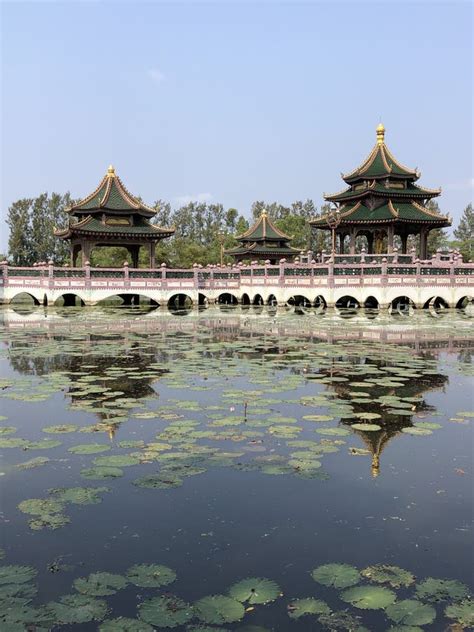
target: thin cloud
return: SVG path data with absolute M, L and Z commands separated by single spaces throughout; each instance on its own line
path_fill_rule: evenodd
M 460 181 L 448 184 L 443 187 L 443 190 L 460 191 L 464 191 L 474 189 L 474 176 L 463 181 Z
M 196 194 L 179 196 L 175 198 L 175 202 L 180 205 L 186 205 L 192 202 L 204 203 L 210 201 L 214 196 L 210 193 L 200 193 Z
M 165 76 L 162 71 L 157 68 L 152 68 L 147 71 L 148 76 L 151 80 L 156 83 L 161 83 L 165 78 Z

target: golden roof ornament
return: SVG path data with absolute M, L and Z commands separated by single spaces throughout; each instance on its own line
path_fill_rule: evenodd
M 385 128 L 383 124 L 381 123 L 380 122 L 376 129 L 377 139 L 377 144 L 380 145 L 384 144 L 384 140 Z
M 107 170 L 107 176 L 110 177 L 115 177 L 115 169 L 113 165 L 109 165 L 108 169 Z
M 266 209 L 263 209 L 261 213 L 261 217 L 264 218 L 268 217 L 267 216 L 267 212 Z

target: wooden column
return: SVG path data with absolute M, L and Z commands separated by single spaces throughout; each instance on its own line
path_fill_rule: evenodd
M 395 226 L 391 225 L 389 225 L 387 231 L 387 252 L 392 254 L 393 250 L 394 228 L 394 227 Z
M 155 253 L 156 243 L 154 242 L 150 242 L 149 247 L 149 251 L 150 255 L 149 260 L 149 266 L 152 270 L 156 267 L 155 257 Z
M 356 244 L 356 228 L 352 226 L 350 234 L 350 254 L 353 255 L 355 254 Z
M 420 259 L 422 259 L 423 260 L 427 258 L 427 241 L 428 231 L 424 228 L 422 228 L 420 232 Z
M 402 254 L 407 254 L 407 244 L 408 234 L 406 233 L 400 234 L 402 246 Z
M 368 250 L 368 254 L 374 254 L 373 251 L 374 236 L 373 231 L 371 231 L 367 234 Z

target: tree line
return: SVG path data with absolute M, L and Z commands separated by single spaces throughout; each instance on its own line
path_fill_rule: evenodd
M 191 202 L 174 210 L 169 202 L 157 200 L 152 207 L 157 211 L 152 223 L 166 227 L 175 226 L 176 233 L 170 238 L 159 242 L 156 251 L 156 261 L 165 263 L 170 267 L 190 267 L 195 261 L 204 265 L 219 263 L 221 259 L 221 249 L 228 249 L 238 244 L 236 237 L 249 229 L 249 221 L 235 208 L 225 209 L 221 203 Z M 65 210 L 75 202 L 69 194 L 43 193 L 35 198 L 23 198 L 10 205 L 6 222 L 9 228 L 8 259 L 13 265 L 29 266 L 41 261 L 53 260 L 56 265 L 69 264 L 69 244 L 53 235 L 53 228 L 66 228 L 69 218 Z M 331 238 L 329 230 L 312 232 L 308 220 L 321 216 L 331 207 L 325 203 L 318 209 L 311 198 L 304 201 L 296 201 L 287 206 L 275 202 L 255 201 L 251 207 L 251 222 L 255 221 L 264 209 L 277 227 L 291 237 L 293 247 L 302 250 L 311 250 L 315 253 L 331 250 Z M 449 238 L 447 231 L 443 229 L 431 230 L 428 240 L 428 250 L 431 255 L 439 248 L 458 248 L 466 261 L 474 259 L 474 210 L 470 203 L 464 210 L 458 225 L 453 232 L 454 240 Z M 131 257 L 126 249 L 119 247 L 95 248 L 91 255 L 91 265 L 104 267 L 118 267 Z M 140 264 L 146 266 L 148 262 L 147 250 L 142 248 L 140 254 Z M 356 249 L 360 251 L 364 238 L 357 238 Z M 427 205 L 434 210 L 439 210 L 436 202 L 432 200 Z M 409 248 L 416 247 L 418 239 L 414 238 L 409 243 Z M 224 254 L 224 262 L 229 263 L 233 260 Z

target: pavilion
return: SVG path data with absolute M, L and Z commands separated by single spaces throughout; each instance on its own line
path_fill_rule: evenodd
M 258 220 L 245 232 L 235 238 L 242 243 L 239 246 L 226 250 L 225 254 L 233 256 L 235 261 L 254 260 L 269 260 L 271 264 L 276 264 L 283 258 L 292 260 L 300 251 L 290 246 L 291 237 L 282 232 L 273 224 L 264 210 Z
M 156 210 L 147 206 L 129 193 L 116 173 L 112 165 L 95 191 L 85 198 L 74 204 L 66 211 L 69 215 L 69 226 L 64 229 L 55 229 L 54 233 L 57 237 L 70 241 L 71 257 L 71 266 L 76 267 L 80 253 L 83 266 L 89 260 L 93 247 L 114 246 L 125 247 L 131 255 L 133 268 L 138 268 L 140 246 L 146 246 L 149 252 L 149 268 L 155 268 L 155 248 L 158 241 L 171 236 L 175 232 L 174 228 L 164 228 L 151 224 L 149 220 L 156 215 Z
M 427 240 L 429 232 L 434 229 L 448 226 L 452 223 L 449 218 L 427 207 L 427 202 L 441 193 L 441 189 L 428 189 L 415 184 L 420 177 L 420 173 L 403 165 L 396 160 L 385 144 L 385 128 L 381 123 L 376 130 L 377 137 L 376 144 L 362 165 L 342 177 L 349 187 L 338 193 L 324 196 L 327 201 L 335 204 L 335 209 L 324 215 L 310 222 L 313 230 L 333 230 L 333 247 L 335 251 L 335 236 L 339 237 L 339 252 L 343 254 L 346 237 L 350 238 L 349 253 L 355 255 L 356 237 L 366 236 L 369 253 L 389 253 L 393 252 L 395 235 L 399 236 L 403 253 L 407 252 L 407 240 L 409 235 L 420 235 L 420 259 L 427 259 Z

